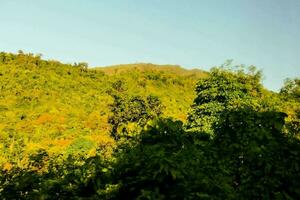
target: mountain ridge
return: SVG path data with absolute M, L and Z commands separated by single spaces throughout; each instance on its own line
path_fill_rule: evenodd
M 115 74 L 125 72 L 125 71 L 138 70 L 142 72 L 147 71 L 152 71 L 150 70 L 156 71 L 167 72 L 185 76 L 194 75 L 197 77 L 203 76 L 203 74 L 207 73 L 206 71 L 199 69 L 196 68 L 190 69 L 185 68 L 179 65 L 163 65 L 151 63 L 134 63 L 130 64 L 123 64 L 113 65 L 101 67 L 94 67 L 90 69 L 96 69 L 104 72 L 107 74 Z

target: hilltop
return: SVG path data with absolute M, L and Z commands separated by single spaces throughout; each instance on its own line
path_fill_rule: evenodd
M 178 65 L 158 65 L 150 63 L 138 63 L 134 64 L 125 64 L 117 65 L 102 67 L 98 67 L 97 69 L 102 71 L 109 75 L 113 75 L 122 73 L 130 71 L 147 72 L 151 71 L 158 72 L 163 72 L 180 76 L 187 76 L 199 78 L 202 78 L 205 73 L 206 75 L 206 72 L 202 70 L 198 69 L 186 69 Z

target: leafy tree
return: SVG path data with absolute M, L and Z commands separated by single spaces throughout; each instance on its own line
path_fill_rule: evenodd
M 160 100 L 155 96 L 149 96 L 145 99 L 140 96 L 125 97 L 120 95 L 114 95 L 114 101 L 111 106 L 111 110 L 112 114 L 109 119 L 109 123 L 113 126 L 111 132 L 113 136 L 117 141 L 120 137 L 124 137 L 129 138 L 131 137 L 130 132 L 131 133 L 129 125 L 136 127 L 136 126 L 143 127 L 147 121 L 161 115 L 163 106 L 161 104 Z
M 286 80 L 284 85 L 281 89 L 279 93 L 279 95 L 281 102 L 281 110 L 287 113 L 288 117 L 286 118 L 286 122 L 287 134 L 298 137 L 300 140 L 300 81 L 299 77 L 294 79 L 288 79 Z
M 217 150 L 218 159 L 223 160 L 224 166 L 232 178 L 231 186 L 235 188 L 236 199 L 298 199 L 300 196 L 299 185 L 300 187 L 300 169 L 299 167 L 300 161 L 299 157 L 300 153 L 300 141 L 295 138 L 290 138 L 283 132 L 285 113 L 271 112 L 257 112 L 250 108 L 240 108 L 242 109 L 233 110 L 222 114 L 218 125 L 215 126 L 215 137 L 213 140 L 213 144 Z
M 283 87 L 281 88 L 280 93 L 288 97 L 297 99 L 299 102 L 300 98 L 300 78 L 297 78 L 293 79 L 286 79 Z
M 201 141 L 195 138 L 195 134 L 189 134 L 185 133 L 182 122 L 169 119 L 158 119 L 148 123 L 147 127 L 138 135 L 133 145 L 128 146 L 117 155 L 117 160 L 113 170 L 113 178 L 119 185 L 116 198 L 133 199 L 218 199 L 231 198 L 233 191 L 230 189 L 228 176 L 222 176 L 222 172 L 225 174 L 214 159 L 213 151 L 209 146 L 207 141 Z
M 252 66 L 247 74 L 243 69 L 241 69 L 234 71 L 224 68 L 213 68 L 207 78 L 200 79 L 196 86 L 196 96 L 190 112 L 187 119 L 187 128 L 191 130 L 203 131 L 208 133 L 213 134 L 212 124 L 218 123 L 219 114 L 224 111 L 243 106 L 251 106 L 255 107 L 258 105 L 263 94 L 263 89 L 260 83 L 261 73 L 255 70 Z

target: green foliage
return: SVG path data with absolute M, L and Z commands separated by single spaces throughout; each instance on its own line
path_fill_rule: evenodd
M 105 189 L 111 185 L 109 185 L 110 181 L 109 164 L 103 160 L 100 156 L 96 156 L 86 159 L 79 157 L 70 156 L 65 159 L 61 159 L 61 157 L 53 158 L 49 164 L 46 171 L 37 171 L 34 169 L 25 169 L 15 168 L 8 172 L 3 170 L 0 179 L 0 198 L 3 199 L 103 199 L 110 196 L 110 191 Z
M 244 106 L 251 106 L 256 107 L 263 95 L 263 88 L 260 83 L 261 73 L 256 71 L 252 66 L 247 74 L 241 69 L 234 71 L 224 68 L 213 68 L 208 77 L 200 80 L 199 81 L 196 86 L 196 97 L 192 106 L 191 112 L 188 114 L 187 128 L 192 130 L 203 131 L 213 134 L 212 127 L 213 123 L 218 123 L 219 114 L 226 110 L 228 110 Z
M 173 121 L 169 119 L 163 119 L 150 122 L 146 128 L 136 139 L 135 145 L 126 148 L 117 155 L 118 160 L 115 165 L 113 174 L 116 181 L 120 183 L 118 194 L 117 198 L 132 199 L 196 199 L 200 198 L 209 199 L 214 199 L 229 198 L 233 191 L 227 190 L 228 186 L 226 182 L 227 178 L 222 176 L 222 171 L 216 166 L 212 166 L 213 160 L 207 141 L 197 141 L 195 135 L 190 135 L 185 132 L 180 121 Z
M 120 184 L 117 193 L 117 198 L 134 199 L 298 199 L 300 195 L 299 187 L 300 170 L 299 165 L 300 143 L 299 139 L 287 137 L 283 131 L 285 113 L 275 112 L 258 112 L 249 107 L 234 110 L 221 112 L 218 124 L 213 127 L 216 136 L 212 138 L 207 134 L 196 132 L 185 131 L 181 122 L 163 119 L 148 123 L 147 127 L 137 136 L 134 143 L 124 147 L 117 155 L 117 161 L 113 167 L 114 171 L 113 175 L 115 182 Z
M 288 113 L 287 124 L 288 133 L 299 138 L 300 140 L 300 79 L 298 78 L 297 78 L 293 80 L 287 79 L 284 85 L 280 91 L 279 95 L 281 99 L 282 104 L 281 106 L 283 111 L 287 113 Z
M 299 156 L 300 152 L 300 141 L 295 138 L 290 138 L 283 132 L 285 113 L 271 112 L 258 112 L 248 108 L 244 108 L 233 111 L 223 113 L 220 119 L 220 123 L 215 128 L 215 137 L 212 144 L 216 147 L 219 159 L 223 160 L 224 166 L 229 173 L 232 179 L 232 187 L 234 187 L 237 199 L 298 199 L 300 196 L 299 185 L 300 187 L 300 170 L 299 166 L 300 162 Z
M 291 80 L 293 79 L 286 79 L 285 83 L 284 84 L 284 85 L 280 91 L 280 93 L 290 98 L 294 98 L 300 100 L 300 78 L 294 78 L 296 79 Z
M 79 138 L 75 140 L 68 146 L 67 150 L 66 148 L 66 153 L 69 154 L 74 155 L 72 154 L 81 153 L 86 153 L 87 151 L 92 149 L 95 145 L 93 142 L 87 139 L 83 138 Z
M 25 54 L 21 50 L 18 54 L 0 53 L 0 149 L 2 153 L 0 157 L 0 199 L 187 199 L 300 199 L 300 151 L 299 128 L 299 83 L 298 79 L 286 83 L 280 93 L 271 92 L 264 89 L 260 83 L 261 73 L 250 67 L 247 72 L 241 68 L 234 70 L 225 68 L 230 62 L 219 68 L 215 68 L 208 74 L 195 70 L 189 71 L 176 66 L 157 66 L 150 64 L 139 64 L 89 69 L 87 63 L 68 65 L 53 61 L 42 60 L 41 55 Z M 194 97 L 192 88 L 199 78 L 196 90 L 196 97 L 189 112 L 188 121 L 184 124 L 187 111 Z
M 163 107 L 158 97 L 152 95 L 148 96 L 144 99 L 140 96 L 125 97 L 120 95 L 113 95 L 114 101 L 111 107 L 112 116 L 110 116 L 108 121 L 112 126 L 111 132 L 113 137 L 118 140 L 122 137 L 128 138 L 132 137 L 131 133 L 137 130 L 129 130 L 135 127 L 143 127 L 146 123 L 148 121 L 157 117 L 161 115 Z
M 17 54 L 0 52 L 0 148 L 2 153 L 0 157 L 0 167 L 11 165 L 26 166 L 30 154 L 42 148 L 49 153 L 49 157 L 62 153 L 72 152 L 77 139 L 84 138 L 95 143 L 94 147 L 89 152 L 95 151 L 98 146 L 111 149 L 113 139 L 110 140 L 110 125 L 108 121 L 109 116 L 114 116 L 109 105 L 114 104 L 114 93 L 122 93 L 123 97 L 132 97 L 132 103 L 137 107 L 141 107 L 134 110 L 126 109 L 134 115 L 143 110 L 141 106 L 145 101 L 147 116 L 143 114 L 142 118 L 152 116 L 158 113 L 164 116 L 171 116 L 177 119 L 185 120 L 187 110 L 194 97 L 193 87 L 198 78 L 207 74 L 201 71 L 189 71 L 176 66 L 160 66 L 148 64 L 138 64 L 114 67 L 113 71 L 116 70 L 122 73 L 112 73 L 110 68 L 90 68 L 87 63 L 64 64 L 57 61 L 43 60 L 40 55 L 27 54 L 21 51 Z M 148 76 L 158 76 L 167 81 L 153 80 Z M 132 119 L 125 119 L 129 121 L 138 122 Z M 143 70 L 134 70 L 138 68 L 143 68 Z M 160 101 L 160 105 L 154 105 Z

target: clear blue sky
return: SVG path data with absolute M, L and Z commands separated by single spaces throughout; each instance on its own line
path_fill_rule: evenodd
M 300 0 L 160 0 L 42 0 L 0 0 L 0 51 L 15 52 L 20 49 L 31 53 L 42 53 L 44 57 L 72 63 L 82 61 L 88 62 L 92 66 L 104 66 L 124 63 L 148 62 L 160 64 L 178 64 L 188 68 L 199 68 L 207 70 L 211 67 L 222 64 L 226 59 L 232 59 L 238 64 L 254 65 L 263 70 L 265 77 L 264 83 L 267 88 L 274 90 L 280 88 L 284 79 L 288 77 L 295 77 L 300 75 Z

